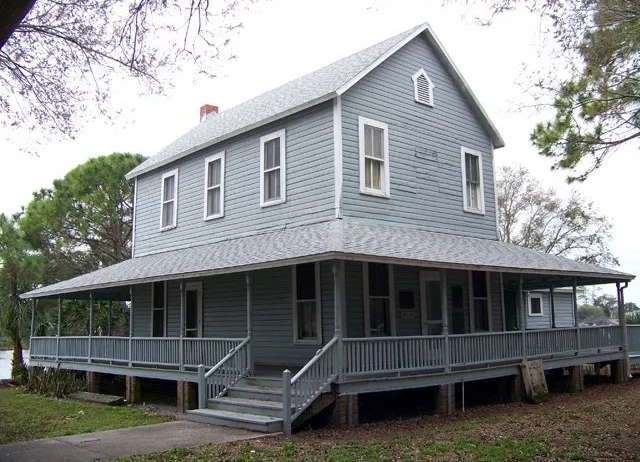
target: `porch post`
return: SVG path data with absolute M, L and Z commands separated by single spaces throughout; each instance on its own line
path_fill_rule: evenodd
M 133 323 L 133 313 L 134 309 L 133 296 L 133 285 L 130 285 L 130 295 L 129 326 L 129 334 L 128 357 L 128 366 L 131 367 L 132 365 L 132 345 Z
M 577 343 L 577 350 L 579 356 L 581 347 L 581 337 L 579 324 L 578 317 L 578 313 L 577 290 L 577 281 L 574 276 L 573 287 L 572 285 L 573 293 L 573 307 L 574 321 L 576 329 Z
M 245 273 L 246 291 L 247 327 L 247 338 L 249 339 L 249 343 L 247 346 L 247 360 L 249 367 L 249 374 L 253 376 L 254 374 L 254 368 L 253 357 L 251 353 L 252 324 L 252 308 L 251 304 L 252 284 L 252 277 L 250 272 Z
M 342 333 L 342 295 L 341 291 L 342 287 L 341 283 L 344 266 L 344 261 L 340 260 L 334 260 L 332 264 L 333 281 L 334 289 L 334 337 L 338 338 L 337 349 L 337 362 L 335 366 L 337 370 L 339 381 L 343 370 L 343 356 Z
M 185 286 L 184 279 L 180 279 L 180 322 L 179 345 L 179 369 L 184 371 L 184 338 L 186 298 L 185 293 Z
M 503 274 L 501 271 L 499 274 L 500 294 L 500 298 L 502 318 L 502 331 L 505 332 L 506 330 L 506 312 L 504 294 L 504 281 Z
M 518 311 L 521 317 L 521 322 L 520 326 L 522 334 L 522 356 L 524 362 L 527 358 L 526 331 L 526 314 L 524 305 L 523 300 L 523 277 L 521 273 L 519 276 L 517 290 L 517 303 Z
M 112 300 L 109 300 L 109 306 L 108 325 L 108 336 L 111 336 L 112 332 L 112 312 L 113 304 Z
M 94 306 L 93 295 L 92 291 L 89 292 L 90 300 L 89 318 L 88 347 L 88 362 L 91 363 L 92 344 L 93 321 L 93 308 Z
M 626 282 L 624 287 L 621 287 L 619 282 L 617 282 L 616 285 L 618 297 L 619 323 L 622 327 L 622 347 L 624 355 L 624 380 L 628 379 L 630 375 L 630 362 L 628 352 L 628 335 L 626 323 L 626 317 L 624 311 L 624 288 L 626 288 L 628 284 Z
M 57 326 L 56 343 L 56 361 L 59 361 L 60 339 L 61 325 L 62 300 L 61 296 L 59 296 L 58 299 L 58 322 Z
M 555 298 L 554 287 L 552 284 L 550 287 L 550 300 L 551 322 L 551 327 L 555 329 L 556 327 L 556 319 L 555 302 Z
M 450 344 L 448 324 L 448 312 L 447 308 L 448 304 L 447 289 L 447 270 L 444 268 L 440 270 L 440 281 L 441 303 L 442 334 L 445 340 L 444 350 L 445 356 L 445 371 L 450 373 Z
M 30 340 L 34 335 L 35 322 L 36 314 L 36 309 L 37 299 L 32 299 L 32 313 L 30 329 Z

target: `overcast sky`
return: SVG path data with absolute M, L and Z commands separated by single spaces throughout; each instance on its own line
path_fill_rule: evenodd
M 295 78 L 423 22 L 429 22 L 506 141 L 507 147 L 495 151 L 496 165 L 519 163 L 526 166 L 544 183 L 554 187 L 565 197 L 569 192 L 562 173 L 549 172 L 550 161 L 539 157 L 527 139 L 540 115 L 517 108 L 528 100 L 521 85 L 523 64 L 539 65 L 539 22 L 526 13 L 504 15 L 489 28 L 475 24 L 474 13 L 460 3 L 443 6 L 440 1 L 428 0 L 329 0 L 317 1 L 285 0 L 262 0 L 239 15 L 244 26 L 230 44 L 232 53 L 238 57 L 230 62 L 211 62 L 211 70 L 218 78 L 194 80 L 188 72 L 174 76 L 174 88 L 162 96 L 141 96 L 135 83 L 123 83 L 114 96 L 114 105 L 123 109 L 123 116 L 112 126 L 99 122 L 86 126 L 76 140 L 42 143 L 37 157 L 22 153 L 17 148 L 22 142 L 14 132 L 0 131 L 0 212 L 13 213 L 29 202 L 32 191 L 50 186 L 53 180 L 89 158 L 113 152 L 138 152 L 149 157 L 199 122 L 199 107 L 206 103 L 218 105 L 222 111 Z M 634 274 L 640 274 L 640 248 L 636 238 L 638 219 L 635 214 L 636 180 L 640 165 L 637 146 L 629 146 L 608 159 L 604 166 L 575 189 L 598 205 L 614 224 L 612 250 L 620 261 L 620 270 Z M 627 300 L 640 302 L 640 285 L 632 281 L 626 293 Z

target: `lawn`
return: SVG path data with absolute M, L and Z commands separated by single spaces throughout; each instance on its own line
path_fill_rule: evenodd
M 166 416 L 150 415 L 138 410 L 125 406 L 115 407 L 97 404 L 86 403 L 64 399 L 54 399 L 25 393 L 19 388 L 0 389 L 0 444 L 40 438 L 63 436 L 112 429 L 130 427 L 165 422 L 172 419 Z
M 211 445 L 196 449 L 178 449 L 164 453 L 122 459 L 127 462 L 208 461 L 370 461 L 374 460 L 389 461 L 538 461 L 561 460 L 592 461 L 615 461 L 640 460 L 640 413 L 637 408 L 640 395 L 640 379 L 627 384 L 594 386 L 581 393 L 553 395 L 547 403 L 536 405 L 521 403 L 475 408 L 454 417 L 426 417 L 364 425 L 357 428 L 302 431 L 290 437 L 280 436 L 224 445 Z

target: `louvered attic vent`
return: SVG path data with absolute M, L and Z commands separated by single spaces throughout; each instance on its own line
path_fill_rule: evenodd
M 414 85 L 415 101 L 433 107 L 434 103 L 433 91 L 434 87 L 432 82 L 426 73 L 424 69 L 420 69 L 414 74 L 412 78 Z

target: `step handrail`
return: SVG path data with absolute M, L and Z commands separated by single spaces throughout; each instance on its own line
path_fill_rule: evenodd
M 207 388 L 207 382 L 217 372 L 221 371 L 224 366 L 233 359 L 236 359 L 240 352 L 244 350 L 250 342 L 250 337 L 247 337 L 238 345 L 229 351 L 230 352 L 214 366 L 210 370 L 205 373 L 205 366 L 201 365 L 198 366 L 198 404 L 201 409 L 206 408 L 206 402 L 208 397 Z M 225 376 L 227 384 L 221 384 L 224 388 L 217 394 L 214 387 L 213 391 L 214 397 L 223 395 L 227 388 L 235 383 L 247 373 L 249 369 L 248 358 L 246 358 L 245 364 L 234 374 Z
M 334 336 L 323 348 L 319 349 L 311 360 L 291 379 L 291 372 L 286 369 L 283 373 L 283 431 L 288 435 L 291 431 L 291 423 L 304 412 L 315 400 L 339 375 L 338 354 L 337 344 L 339 340 L 339 336 Z

